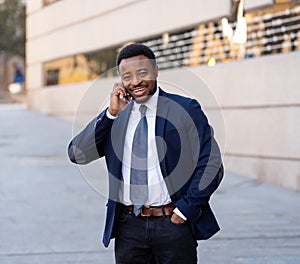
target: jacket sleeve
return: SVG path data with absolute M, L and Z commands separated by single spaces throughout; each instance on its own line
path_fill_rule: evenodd
M 223 176 L 223 168 L 220 150 L 214 138 L 212 129 L 209 124 L 207 119 L 200 106 L 196 100 L 192 100 L 188 111 L 194 123 L 187 126 L 187 133 L 189 134 L 190 138 L 189 142 L 193 157 L 195 160 L 195 168 L 185 193 L 175 204 L 190 222 L 195 223 L 200 217 L 202 212 L 201 208 L 207 206 L 209 201 L 210 197 L 220 184 Z M 199 140 L 199 145 L 195 144 L 195 140 Z
M 101 113 L 100 113 L 98 117 L 94 118 L 76 137 L 72 139 L 68 147 L 68 155 L 70 159 L 73 163 L 80 164 L 87 164 L 103 156 L 104 156 L 104 143 L 113 123 L 113 120 L 108 118 L 106 115 L 107 108 Z

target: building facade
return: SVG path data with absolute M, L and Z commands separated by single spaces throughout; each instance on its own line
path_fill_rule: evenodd
M 160 70 L 159 78 L 162 85 L 178 92 L 196 97 L 208 114 L 210 121 L 215 128 L 217 138 L 221 145 L 227 170 L 285 186 L 300 191 L 300 125 L 297 121 L 300 111 L 300 77 L 298 73 L 300 66 L 300 1 L 286 0 L 213 0 L 209 1 L 201 0 L 174 1 L 168 0 L 118 0 L 114 1 L 92 0 L 27 0 L 26 90 L 30 107 L 44 113 L 58 116 L 84 124 L 107 99 L 114 80 L 118 79 L 115 68 L 115 57 L 120 48 L 130 42 L 141 42 L 147 44 L 155 51 Z

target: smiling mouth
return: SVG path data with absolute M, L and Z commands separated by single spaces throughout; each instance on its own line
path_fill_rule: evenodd
M 146 87 L 140 87 L 142 88 L 137 88 L 131 91 L 136 92 L 143 91 L 145 88 Z
M 138 92 L 144 91 L 146 88 L 145 86 L 140 86 L 142 87 L 139 87 L 131 89 L 131 90 L 133 93 Z

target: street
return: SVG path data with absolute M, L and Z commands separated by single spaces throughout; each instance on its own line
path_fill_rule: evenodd
M 0 104 L 0 264 L 50 264 L 65 263 L 81 264 L 114 263 L 113 248 L 113 241 L 107 250 L 102 244 L 102 234 L 104 227 L 106 199 L 95 187 L 91 187 L 78 168 L 69 162 L 66 153 L 67 146 L 72 136 L 72 123 L 67 121 L 28 110 L 24 105 Z M 199 242 L 198 253 L 199 264 L 300 264 L 300 193 L 294 191 L 241 176 L 226 171 L 222 184 L 211 200 L 212 206 L 222 230 L 211 239 Z M 94 177 L 104 177 L 105 171 L 101 165 Z

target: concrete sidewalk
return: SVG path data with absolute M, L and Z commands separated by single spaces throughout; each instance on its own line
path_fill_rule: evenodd
M 72 125 L 65 121 L 30 111 L 21 105 L 0 105 L 0 264 L 26 264 L 87 263 L 91 264 L 104 263 L 114 263 L 113 244 L 106 250 L 101 243 L 105 211 L 106 199 L 89 186 L 77 167 L 69 163 L 66 154 L 66 147 L 72 135 Z M 199 263 L 216 264 L 296 264 L 300 263 L 300 193 L 263 183 L 227 172 L 221 187 L 212 198 L 212 205 L 222 229 L 216 236 L 209 240 L 200 242 L 198 251 Z M 99 167 L 99 178 L 104 172 L 103 167 Z

